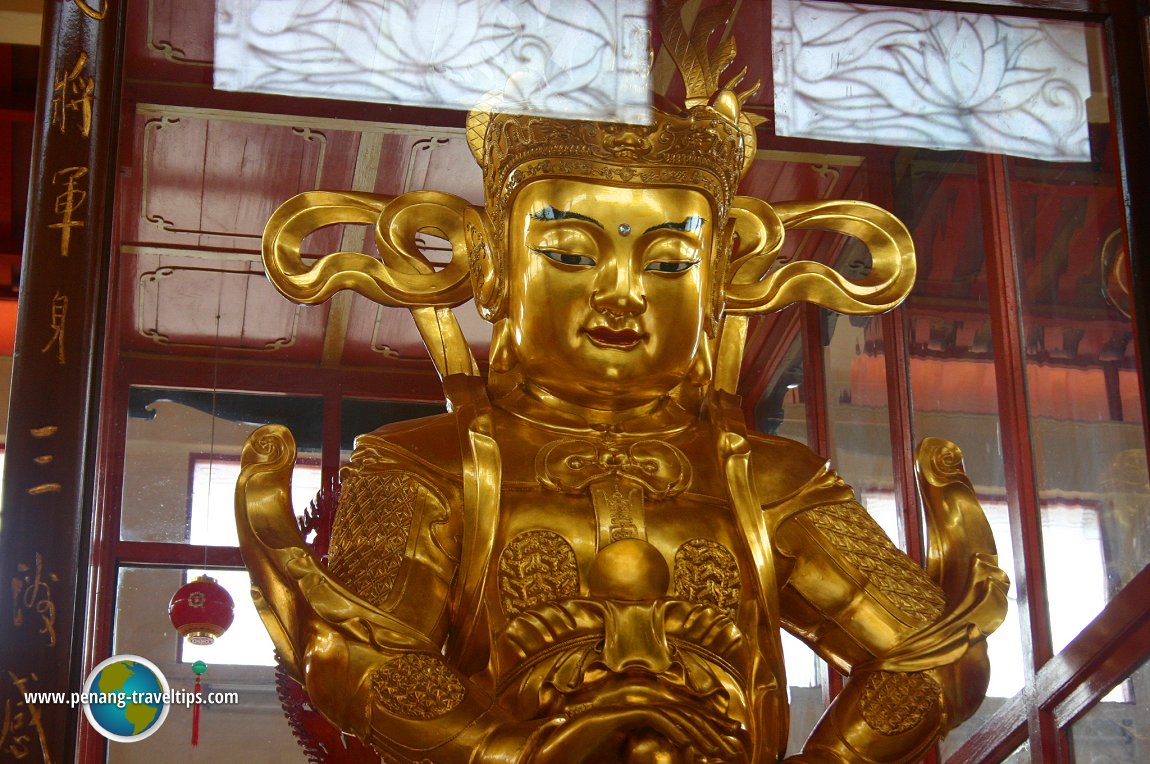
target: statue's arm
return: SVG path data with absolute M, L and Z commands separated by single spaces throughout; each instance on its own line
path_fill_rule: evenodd
M 289 499 L 295 448 L 287 429 L 267 426 L 255 432 L 246 444 L 236 500 L 241 549 L 251 574 L 256 605 L 288 670 L 305 686 L 315 707 L 341 728 L 400 760 L 454 764 L 485 760 L 513 762 L 546 730 L 512 724 L 489 696 L 443 658 L 442 647 L 449 626 L 451 585 L 457 563 L 456 538 L 447 491 L 417 466 L 377 454 L 365 462 L 360 451 L 345 477 L 332 540 L 330 566 L 324 567 L 306 547 L 295 526 Z
M 975 711 L 983 697 L 989 676 L 984 637 L 1000 623 L 1005 606 L 1005 577 L 982 559 L 967 559 L 958 566 L 973 570 L 965 592 L 944 591 L 927 573 L 893 545 L 870 515 L 854 499 L 818 506 L 793 514 L 779 526 L 776 539 L 787 573 L 779 594 L 784 623 L 833 665 L 850 678 L 811 735 L 795 762 L 917 762 L 936 741 Z

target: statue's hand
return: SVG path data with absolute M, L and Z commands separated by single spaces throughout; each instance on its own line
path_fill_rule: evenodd
M 720 764 L 746 761 L 746 754 L 739 740 L 718 731 L 705 719 L 679 706 L 657 704 L 605 706 L 593 708 L 574 717 L 554 730 L 540 746 L 533 760 L 537 764 L 577 764 L 609 758 L 632 764 L 694 764 L 701 762 Z
M 370 702 L 365 681 L 371 670 L 374 655 L 362 645 L 350 643 L 340 631 L 320 622 L 314 627 L 312 635 L 304 651 L 304 684 L 312 704 L 341 729 L 354 731 L 361 739 L 369 740 L 370 716 Z

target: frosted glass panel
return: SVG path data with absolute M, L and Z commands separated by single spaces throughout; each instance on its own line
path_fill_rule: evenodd
M 494 0 L 424 0 L 420 2 L 331 0 L 218 0 L 216 13 L 214 86 L 218 89 L 462 109 L 472 109 L 490 90 L 504 93 L 499 111 L 637 123 L 649 123 L 647 0 L 566 0 L 561 3 Z
M 940 149 L 965 149 L 1061 161 L 1088 161 L 1087 101 L 1091 94 L 1085 27 L 1077 24 L 948 12 L 886 9 L 863 5 L 805 0 L 774 0 L 772 24 L 776 129 L 779 135 Z

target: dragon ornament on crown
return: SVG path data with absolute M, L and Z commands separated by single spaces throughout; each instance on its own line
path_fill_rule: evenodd
M 803 300 L 849 314 L 875 314 L 899 304 L 914 283 L 914 249 L 905 227 L 887 211 L 858 201 L 767 203 L 735 192 L 755 153 L 756 119 L 741 108 L 748 95 L 718 78 L 735 56 L 733 39 L 709 51 L 710 31 L 727 20 L 727 7 L 704 7 L 689 32 L 676 0 L 662 8 L 662 38 L 684 77 L 687 101 L 680 114 L 657 111 L 650 126 L 615 125 L 473 111 L 466 137 L 484 173 L 486 209 L 445 193 L 422 191 L 393 196 L 310 191 L 285 202 L 266 226 L 263 254 L 269 277 L 287 298 L 310 305 L 348 288 L 382 304 L 409 307 L 444 383 L 448 413 L 363 434 L 345 470 L 327 567 L 312 554 L 297 531 L 288 491 L 296 448 L 285 427 L 257 429 L 245 446 L 236 500 L 241 549 L 253 580 L 253 596 L 282 661 L 327 719 L 374 747 L 387 762 L 710 764 L 779 761 L 787 753 L 788 701 L 779 630 L 796 635 L 849 679 L 792 762 L 908 762 L 916 760 L 981 703 L 989 674 L 984 638 L 1004 620 L 1007 587 L 990 531 L 954 444 L 929 438 L 916 455 L 920 486 L 931 523 L 926 572 L 896 548 L 824 461 L 799 443 L 747 431 L 736 392 L 748 316 Z M 824 229 L 858 238 L 870 249 L 873 268 L 854 281 L 814 262 L 774 263 L 787 230 Z M 299 245 L 311 230 L 334 223 L 373 224 L 380 257 L 341 251 L 305 265 Z M 450 308 L 472 299 L 494 327 L 488 374 L 482 376 Z M 414 243 L 419 231 L 432 231 L 452 244 L 451 262 L 434 268 Z

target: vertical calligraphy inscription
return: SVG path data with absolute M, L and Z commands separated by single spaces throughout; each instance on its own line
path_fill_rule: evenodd
M 50 328 L 52 335 L 47 344 L 41 349 L 41 353 L 48 352 L 55 345 L 57 361 L 61 365 L 65 365 L 66 361 L 65 352 L 65 331 L 67 312 L 69 300 L 68 296 L 62 294 L 57 290 L 52 299 L 50 306 Z
M 48 747 L 47 738 L 39 708 L 28 700 L 27 694 L 31 692 L 30 684 L 38 681 L 38 676 L 34 672 L 22 677 L 8 670 L 8 675 L 16 697 L 7 699 L 4 704 L 3 717 L 0 721 L 0 755 L 7 755 L 16 760 L 26 760 L 35 750 L 33 736 L 38 740 L 44 764 L 51 764 L 52 760 Z
M 81 50 L 72 69 L 59 74 L 54 83 L 54 94 L 51 105 L 52 115 L 52 125 L 58 128 L 61 134 L 66 134 L 69 126 L 76 124 L 77 118 L 81 135 L 86 138 L 90 135 L 95 84 L 94 77 L 86 75 L 84 71 L 88 62 L 88 54 Z
M 11 585 L 14 609 L 13 624 L 17 627 L 22 627 L 27 615 L 39 619 L 41 626 L 39 633 L 48 636 L 48 647 L 54 647 L 56 643 L 55 623 L 56 619 L 56 606 L 53 600 L 51 586 L 59 581 L 59 577 L 54 573 L 43 571 L 43 555 L 37 552 L 33 563 L 18 563 L 16 567 L 16 575 L 11 578 Z
M 41 328 L 18 336 L 12 387 L 13 399 L 22 402 L 10 416 L 4 520 L 0 533 L 0 752 L 0 761 L 52 762 L 76 752 L 77 709 L 40 698 L 38 691 L 67 692 L 80 666 L 82 654 L 69 623 L 84 595 L 77 587 L 76 570 L 87 563 L 90 532 L 82 519 L 88 511 L 71 472 L 92 470 L 83 460 L 85 427 L 59 428 L 48 421 L 87 422 L 90 418 L 89 386 L 100 366 L 76 361 L 89 358 L 93 336 L 75 330 L 93 323 L 100 303 L 93 297 L 102 283 L 104 248 L 90 245 L 110 241 L 107 211 L 112 203 L 94 179 L 111 177 L 116 137 L 114 116 L 103 93 L 113 84 L 120 64 L 117 59 L 118 12 L 128 4 L 99 0 L 55 0 L 43 3 L 44 40 L 53 62 L 37 86 L 37 100 L 44 108 L 31 151 L 41 160 L 39 172 L 33 173 L 28 204 L 28 266 L 21 284 L 21 319 Z
M 58 222 L 49 224 L 49 228 L 61 230 L 60 255 L 66 258 L 69 254 L 72 228 L 84 228 L 84 221 L 74 219 L 87 198 L 87 192 L 77 187 L 77 182 L 88 174 L 88 167 L 76 166 L 57 171 L 53 178 L 53 184 L 65 186 L 63 192 L 57 195 L 55 201 L 55 213 L 61 217 Z
M 44 493 L 59 492 L 62 487 L 59 483 L 51 482 L 45 482 L 27 489 L 28 495 L 39 495 Z M 29 430 L 32 437 L 39 440 L 53 437 L 58 431 L 58 427 L 54 425 L 43 426 Z M 36 466 L 45 466 L 53 462 L 54 458 L 51 454 L 41 454 L 34 457 L 33 461 Z

